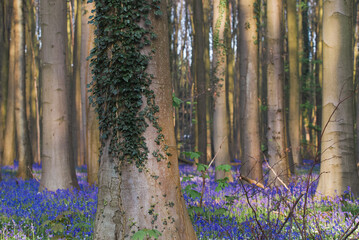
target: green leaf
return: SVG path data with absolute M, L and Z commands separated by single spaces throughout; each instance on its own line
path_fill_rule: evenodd
M 162 235 L 158 230 L 152 229 L 144 229 L 137 231 L 131 238 L 131 240 L 141 240 L 145 239 L 146 236 L 152 237 L 156 239 L 158 239 L 158 237 Z
M 227 172 L 229 172 L 231 170 L 231 166 L 227 164 L 222 164 L 224 165 L 220 165 L 216 167 L 216 170 L 221 170 Z
M 130 238 L 133 240 L 143 240 L 146 236 L 146 232 L 142 230 L 138 231 Z
M 202 172 L 206 171 L 208 169 L 208 165 L 203 164 L 199 163 L 196 163 L 197 167 L 197 171 Z
M 229 213 L 228 209 L 222 208 L 218 208 L 220 209 L 216 209 L 214 212 L 214 214 L 218 216 L 221 215 L 225 215 Z
M 194 176 L 185 176 L 187 177 L 182 177 L 182 182 L 190 181 L 193 177 Z
M 201 155 L 203 153 L 199 152 L 195 152 L 189 151 L 191 152 L 183 152 L 183 154 L 191 159 L 198 159 Z
M 172 103 L 173 107 L 179 108 L 177 107 L 179 107 L 182 102 L 183 104 L 183 101 L 175 96 L 173 92 L 172 97 Z

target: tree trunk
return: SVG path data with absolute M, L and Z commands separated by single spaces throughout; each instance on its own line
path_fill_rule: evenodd
M 197 104 L 196 106 L 197 120 L 196 124 L 198 136 L 198 144 L 197 142 L 198 151 L 202 153 L 198 162 L 205 164 L 207 160 L 207 122 L 206 117 L 207 107 L 206 100 L 207 102 L 206 78 L 204 55 L 204 39 L 203 10 L 202 2 L 198 0 L 199 1 L 194 1 L 194 24 L 195 28 L 194 41 L 194 67 L 195 65 L 194 74 L 195 76 Z
M 283 9 L 281 0 L 267 0 L 267 41 L 268 39 L 267 72 L 268 84 L 267 88 L 268 92 L 267 96 L 268 102 L 268 129 L 267 133 L 268 145 L 268 154 L 269 164 L 273 170 L 270 171 L 270 176 L 269 184 L 277 186 L 282 185 L 281 181 L 288 184 L 290 175 L 289 167 L 286 148 L 284 118 L 284 95 L 283 91 L 284 77 L 282 50 L 283 39 L 282 38 L 282 11 Z
M 206 106 L 207 110 L 206 111 L 207 133 L 207 162 L 209 162 L 212 158 L 212 144 L 211 137 L 212 133 L 211 129 L 212 109 L 212 99 L 210 93 L 209 95 L 211 85 L 210 82 L 210 73 L 211 69 L 210 67 L 209 44 L 209 37 L 210 27 L 211 25 L 209 20 L 210 16 L 210 5 L 209 0 L 202 0 L 203 6 L 203 10 L 204 38 L 204 57 L 205 67 L 206 89 L 207 93 L 206 98 Z
M 232 4 L 229 0 L 227 7 L 227 26 L 225 32 L 226 57 L 227 59 L 225 80 L 226 88 L 226 103 L 227 111 L 228 139 L 230 159 L 234 159 L 233 131 L 233 109 L 234 75 L 234 52 L 231 46 L 232 42 L 232 30 L 231 32 L 232 24 Z
M 10 39 L 14 39 L 10 41 L 9 52 L 9 66 L 7 100 L 6 113 L 5 128 L 4 139 L 7 139 L 4 143 L 4 148 L 2 162 L 4 166 L 9 166 L 14 164 L 14 160 L 16 156 L 15 131 L 15 61 L 17 57 L 15 52 L 18 39 L 15 32 L 16 26 L 21 22 L 16 22 L 12 16 L 10 35 Z
M 33 0 L 28 0 L 24 2 L 25 36 L 25 42 L 26 48 L 25 59 L 26 99 L 26 108 L 28 125 L 30 137 L 31 149 L 33 154 L 34 162 L 40 163 L 39 138 L 37 127 L 37 103 L 36 105 L 37 97 L 37 90 L 35 86 L 38 85 L 36 82 L 39 78 L 39 59 L 38 55 L 39 49 L 39 43 L 37 37 L 36 30 L 37 28 L 36 17 L 37 19 L 35 1 Z
M 289 132 L 290 148 L 292 155 L 294 164 L 297 166 L 302 165 L 302 162 L 300 146 L 300 87 L 300 83 L 298 70 L 298 30 L 296 16 L 297 16 L 296 5 L 296 1 L 287 1 L 288 25 L 288 44 L 289 66 L 290 83 L 289 96 Z
M 40 191 L 46 189 L 50 191 L 55 191 L 58 189 L 65 189 L 73 187 L 78 187 L 75 171 L 73 157 L 70 144 L 70 129 L 69 98 L 69 81 L 67 80 L 66 57 L 67 32 L 66 29 L 66 1 L 58 0 L 41 1 L 40 5 L 42 24 L 41 22 L 42 36 L 42 50 L 41 54 L 42 60 L 42 78 L 43 94 L 42 98 L 43 112 L 43 129 L 42 133 L 43 145 L 41 156 L 42 162 L 42 173 L 40 185 Z
M 333 196 L 343 194 L 350 188 L 356 198 L 359 194 L 359 181 L 356 169 L 356 165 L 354 141 L 354 136 L 353 92 L 353 60 L 352 37 L 352 19 L 353 1 L 340 1 L 342 0 L 331 1 L 325 0 L 323 8 L 323 113 L 322 118 L 323 133 L 321 149 L 321 161 L 320 176 L 317 191 L 325 196 Z
M 141 54 L 148 54 L 152 48 L 156 50 L 149 62 L 146 72 L 153 75 L 150 89 L 154 91 L 156 103 L 160 111 L 155 115 L 164 136 L 164 141 L 159 145 L 154 142 L 158 137 L 158 129 L 150 123 L 143 134 L 149 153 L 144 167 L 145 171 L 140 172 L 134 163 L 129 163 L 125 160 L 120 163 L 119 159 L 113 157 L 109 152 L 110 141 L 113 136 L 111 131 L 109 138 L 104 139 L 100 167 L 98 204 L 94 232 L 94 239 L 104 239 L 108 240 L 121 239 L 130 239 L 134 232 L 146 229 L 155 229 L 161 232 L 161 239 L 197 239 L 186 209 L 185 203 L 181 193 L 176 144 L 174 135 L 171 94 L 171 88 L 168 45 L 168 31 L 166 11 L 166 1 L 161 1 L 160 9 L 162 13 L 161 17 L 155 17 L 152 9 L 149 15 L 153 32 L 158 36 L 155 40 L 151 40 L 151 46 L 147 46 L 141 50 Z M 167 156 L 160 161 L 152 155 L 153 151 Z M 144 95 L 141 110 L 148 106 L 146 97 Z M 161 144 L 167 145 L 170 155 L 166 155 Z M 101 110 L 99 104 L 98 111 L 102 111 L 106 106 L 102 105 Z M 98 24 L 101 28 L 99 32 L 104 30 L 105 26 Z
M 27 121 L 26 110 L 25 77 L 25 54 L 24 50 L 25 44 L 24 28 L 23 7 L 23 0 L 14 0 L 13 3 L 14 4 L 13 15 L 14 21 L 20 23 L 15 25 L 15 34 L 14 39 L 16 39 L 15 52 L 16 57 L 14 62 L 15 98 L 15 112 L 16 134 L 18 144 L 18 157 L 19 165 L 17 177 L 27 180 L 31 178 L 32 162 L 33 159 L 32 154 Z
M 227 17 L 226 5 L 228 4 L 226 0 L 215 0 L 213 6 L 213 57 L 215 85 L 213 119 L 213 137 L 214 153 L 217 154 L 215 161 L 216 166 L 230 163 L 229 143 L 228 134 L 229 131 L 228 126 L 228 117 L 226 103 L 226 86 L 225 82 L 226 68 L 226 59 L 225 44 L 224 40 L 225 36 L 225 26 Z M 230 172 L 225 173 L 224 171 L 216 171 L 215 176 L 216 180 L 227 177 L 231 180 L 233 180 L 232 176 Z
M 1 7 L 0 14 L 1 18 L 0 25 L 1 23 L 0 32 L 0 51 L 2 54 L 0 61 L 0 76 L 1 80 L 0 85 L 1 89 L 0 96 L 0 165 L 3 161 L 3 156 L 5 141 L 4 140 L 6 117 L 6 108 L 8 91 L 8 85 L 9 63 L 9 42 L 10 24 L 9 1 L 1 1 L 0 9 Z
M 241 174 L 254 180 L 261 182 L 263 181 L 261 154 L 260 144 L 259 125 L 258 90 L 258 62 L 257 25 L 257 20 L 259 16 L 255 16 L 255 6 L 256 0 L 253 0 L 249 2 L 240 1 L 240 7 L 239 18 L 240 36 L 239 40 L 240 48 L 240 97 L 241 101 L 240 106 L 241 121 L 242 125 L 240 129 L 242 138 L 241 140 L 243 152 L 241 169 Z
M 76 0 L 75 15 L 75 27 L 74 38 L 73 61 L 73 81 L 75 85 L 75 89 L 74 92 L 75 96 L 75 100 L 73 108 L 73 116 L 74 122 L 73 126 L 74 132 L 73 131 L 74 146 L 75 150 L 74 151 L 75 162 L 81 165 L 85 164 L 85 135 L 83 123 L 82 119 L 83 117 L 82 113 L 81 96 L 81 60 L 82 40 L 81 36 L 82 16 L 82 0 Z M 89 21 L 87 18 L 86 23 Z
M 93 14 L 91 12 L 94 8 L 94 3 L 88 3 L 82 6 L 83 12 L 82 16 L 81 39 L 81 87 L 83 100 L 82 111 L 83 120 L 81 124 L 86 131 L 86 136 L 85 141 L 86 149 L 85 156 L 87 167 L 87 179 L 89 184 L 98 184 L 98 176 L 100 148 L 99 130 L 97 114 L 94 109 L 90 104 L 88 98 L 90 95 L 87 90 L 87 85 L 91 83 L 92 77 L 91 70 L 89 66 L 89 62 L 87 58 L 90 54 L 91 49 L 94 47 L 94 33 L 95 27 L 93 24 L 89 24 L 88 21 L 90 21 L 89 17 Z

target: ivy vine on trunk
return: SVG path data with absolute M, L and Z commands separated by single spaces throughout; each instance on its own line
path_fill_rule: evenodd
M 151 45 L 151 40 L 156 39 L 156 35 L 152 30 L 151 22 L 149 18 L 150 10 L 157 16 L 163 15 L 159 6 L 160 0 L 144 1 L 146 0 L 130 1 L 102 0 L 104 1 L 95 1 L 95 15 L 91 17 L 91 21 L 97 28 L 95 32 L 96 36 L 95 46 L 90 55 L 93 78 L 91 85 L 92 96 L 89 100 L 95 107 L 99 117 L 99 126 L 102 140 L 112 136 L 109 152 L 113 156 L 124 162 L 135 163 L 140 172 L 144 169 L 148 151 L 143 134 L 148 126 L 146 119 L 158 129 L 157 145 L 163 141 L 160 127 L 157 122 L 156 114 L 159 110 L 155 102 L 155 94 L 149 87 L 152 81 L 153 76 L 145 72 L 154 50 L 148 53 L 143 48 Z M 154 153 L 159 161 L 165 158 L 162 154 Z M 144 96 L 147 101 L 146 107 L 142 108 Z

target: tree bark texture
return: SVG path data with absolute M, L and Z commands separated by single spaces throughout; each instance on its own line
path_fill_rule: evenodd
M 9 66 L 8 83 L 7 100 L 6 113 L 5 128 L 4 139 L 7 139 L 4 143 L 4 148 L 2 162 L 4 166 L 14 165 L 14 160 L 16 156 L 15 131 L 15 59 L 19 56 L 16 56 L 16 49 L 17 41 L 19 40 L 16 34 L 15 30 L 17 25 L 22 23 L 15 20 L 12 15 L 11 23 L 10 38 L 13 39 L 10 43 L 9 50 Z
M 210 27 L 211 25 L 209 20 L 210 16 L 210 5 L 209 0 L 202 0 L 203 6 L 203 13 L 204 35 L 204 56 L 206 85 L 206 89 L 207 93 L 206 98 L 206 106 L 207 110 L 206 111 L 207 133 L 207 162 L 209 162 L 212 158 L 212 142 L 211 137 L 212 133 L 211 129 L 212 111 L 212 99 L 209 93 L 210 91 L 210 74 L 211 68 L 209 52 L 209 35 Z
M 42 162 L 42 173 L 40 185 L 40 190 L 56 191 L 58 189 L 65 189 L 73 187 L 78 187 L 75 171 L 70 138 L 71 136 L 70 132 L 69 95 L 69 81 L 67 80 L 66 57 L 67 32 L 66 29 L 66 1 L 58 0 L 43 0 L 40 6 L 41 11 L 42 45 L 42 50 L 41 54 L 42 60 L 42 81 L 43 93 L 42 97 L 43 115 L 43 129 L 42 133 L 43 145 L 41 156 Z
M 15 50 L 14 69 L 15 91 L 15 117 L 16 131 L 18 155 L 19 166 L 17 176 L 21 178 L 26 180 L 31 178 L 32 163 L 33 161 L 31 146 L 28 127 L 26 112 L 25 73 L 25 38 L 24 34 L 23 1 L 21 0 L 14 0 L 13 2 L 14 6 L 13 11 L 13 15 L 14 21 L 20 23 L 15 25 L 15 37 L 16 41 Z
M 359 181 L 356 168 L 355 150 L 354 143 L 354 135 L 353 76 L 352 21 L 353 1 L 334 0 L 336 1 L 324 1 L 323 12 L 323 113 L 322 118 L 323 133 L 321 149 L 321 160 L 320 177 L 317 192 L 327 196 L 333 196 L 342 194 L 350 188 L 355 196 L 359 196 Z
M 90 54 L 91 49 L 94 47 L 94 40 L 95 36 L 94 34 L 95 26 L 88 23 L 90 19 L 89 18 L 92 14 L 91 12 L 94 8 L 94 3 L 87 3 L 82 5 L 82 11 L 81 44 L 81 86 L 82 94 L 81 92 L 82 100 L 82 125 L 85 130 L 86 137 L 85 140 L 85 161 L 87 165 L 87 179 L 89 184 L 97 184 L 98 182 L 99 159 L 100 151 L 99 126 L 98 122 L 97 115 L 94 108 L 90 104 L 88 98 L 90 94 L 87 90 L 87 86 L 92 80 L 92 76 L 90 67 L 87 58 Z
M 4 140 L 6 117 L 7 113 L 6 112 L 6 108 L 8 92 L 8 85 L 9 63 L 9 54 L 10 26 L 11 28 L 9 2 L 10 1 L 6 0 L 1 2 L 0 8 L 0 19 L 1 17 L 0 24 L 1 24 L 0 29 L 0 51 L 2 54 L 0 61 L 0 78 L 1 78 L 0 82 L 1 86 L 0 99 L 0 164 L 2 163 L 4 148 L 5 141 Z
M 256 43 L 258 35 L 257 30 L 257 18 L 260 16 L 256 16 L 254 9 L 256 0 L 247 2 L 240 1 L 239 11 L 239 25 L 240 31 L 239 35 L 240 53 L 240 99 L 241 97 L 240 107 L 241 121 L 242 125 L 240 129 L 242 138 L 241 142 L 243 151 L 241 170 L 241 174 L 254 180 L 261 182 L 263 181 L 260 141 L 259 128 L 259 115 L 258 92 L 258 44 Z
M 197 142 L 198 151 L 202 153 L 199 159 L 199 162 L 205 164 L 207 161 L 207 122 L 206 118 L 207 106 L 207 100 L 206 77 L 204 53 L 204 34 L 203 13 L 203 9 L 202 2 L 198 0 L 199 1 L 194 1 L 194 24 L 195 28 L 194 41 L 194 65 L 196 89 L 197 104 L 196 106 L 197 120 L 196 124 L 198 136 L 197 137 L 198 141 Z
M 283 90 L 284 80 L 283 57 L 282 55 L 283 51 L 282 43 L 283 45 L 282 32 L 282 12 L 283 8 L 281 0 L 267 0 L 267 39 L 268 43 L 267 64 L 267 75 L 268 81 L 267 90 L 268 112 L 268 129 L 267 133 L 268 145 L 268 156 L 269 164 L 273 170 L 270 171 L 270 176 L 269 184 L 277 186 L 282 185 L 281 181 L 288 184 L 290 175 L 286 149 L 285 135 L 284 108 L 284 95 Z
M 225 26 L 227 17 L 226 5 L 228 4 L 226 0 L 215 0 L 213 3 L 213 54 L 214 76 L 216 83 L 214 95 L 213 125 L 213 138 L 214 154 L 218 154 L 215 160 L 215 165 L 217 166 L 230 163 L 229 141 L 228 136 L 229 129 L 228 128 L 228 117 L 226 103 L 226 87 L 225 81 L 226 67 L 226 63 L 225 40 L 224 42 L 225 34 Z M 215 176 L 216 179 L 221 179 L 228 176 L 231 181 L 233 178 L 229 172 L 220 171 L 216 171 Z
M 82 119 L 83 117 L 82 113 L 81 96 L 81 54 L 82 46 L 81 48 L 82 40 L 81 36 L 82 32 L 81 30 L 82 28 L 82 0 L 76 0 L 75 17 L 74 45 L 73 54 L 73 79 L 75 86 L 74 95 L 75 93 L 75 100 L 73 108 L 73 127 L 74 131 L 73 133 L 74 153 L 75 161 L 80 165 L 85 164 L 85 133 Z M 86 19 L 86 24 L 88 21 Z M 83 3 L 86 4 L 86 2 Z
M 296 15 L 297 17 L 296 5 L 296 1 L 288 1 L 287 6 L 288 40 L 288 44 L 289 66 L 289 75 L 290 79 L 289 82 L 290 86 L 289 93 L 289 113 L 288 117 L 289 131 L 290 149 L 293 159 L 294 164 L 297 166 L 302 165 L 300 142 L 301 135 L 300 128 L 300 84 L 298 64 L 299 57 L 298 52 L 298 29 Z
M 172 117 L 171 84 L 169 60 L 169 47 L 166 7 L 166 1 L 161 1 L 162 17 L 155 17 L 152 12 L 149 17 L 152 23 L 153 31 L 157 34 L 158 38 L 152 41 L 151 47 L 146 47 L 143 51 L 149 53 L 153 47 L 156 51 L 148 64 L 147 72 L 154 75 L 151 87 L 156 97 L 156 103 L 159 107 L 158 122 L 165 137 L 163 144 L 169 145 L 168 150 L 172 155 L 158 162 L 156 158 L 149 153 L 145 171 L 140 172 L 134 164 L 123 163 L 119 164 L 118 159 L 113 159 L 109 154 L 108 149 L 110 138 L 106 140 L 100 160 L 98 205 L 95 222 L 94 239 L 99 240 L 130 239 L 134 232 L 143 229 L 156 229 L 162 233 L 161 239 L 191 240 L 196 238 L 181 191 L 176 144 Z M 156 128 L 150 124 L 143 135 L 150 153 L 157 150 L 165 154 L 160 146 L 155 143 L 158 133 Z M 155 220 L 151 212 L 157 216 Z M 143 105 L 145 107 L 146 99 Z

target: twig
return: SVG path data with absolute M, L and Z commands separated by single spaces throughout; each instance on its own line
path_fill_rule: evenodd
M 274 170 L 270 165 L 267 160 L 265 156 L 264 155 L 264 159 L 267 164 L 269 169 L 274 173 L 276 177 L 284 187 L 288 190 L 289 190 L 288 186 L 284 183 Z
M 261 183 L 255 180 L 249 178 L 245 176 L 240 175 L 239 178 L 241 180 L 243 180 L 260 188 L 265 189 L 264 185 Z
M 291 208 L 288 214 L 288 215 L 285 220 L 278 232 L 278 234 L 280 233 L 289 219 L 293 214 L 294 210 L 294 209 L 299 202 L 299 201 L 302 197 L 305 194 L 301 193 L 299 197 L 298 197 L 296 201 Z
M 255 220 L 259 228 L 263 235 L 263 237 L 267 238 L 266 237 L 265 233 L 259 221 L 258 220 L 256 211 L 251 204 L 249 199 L 248 197 L 248 193 L 245 188 L 242 181 L 240 181 L 242 187 L 245 193 L 246 198 L 247 202 L 254 214 Z
M 205 189 L 205 175 L 207 174 L 208 170 L 214 161 L 218 154 L 224 142 L 227 137 L 225 136 L 222 141 L 215 155 L 212 159 L 206 170 L 201 172 L 202 176 L 201 175 L 202 179 L 202 187 L 200 201 L 200 207 L 202 207 L 204 191 Z
M 354 228 L 347 234 L 346 234 L 349 230 L 350 228 L 354 223 L 356 219 L 359 215 L 358 213 L 353 219 L 350 225 L 347 229 L 341 236 L 339 239 L 342 240 L 342 239 L 346 239 L 357 229 L 359 225 L 359 221 L 355 224 Z

